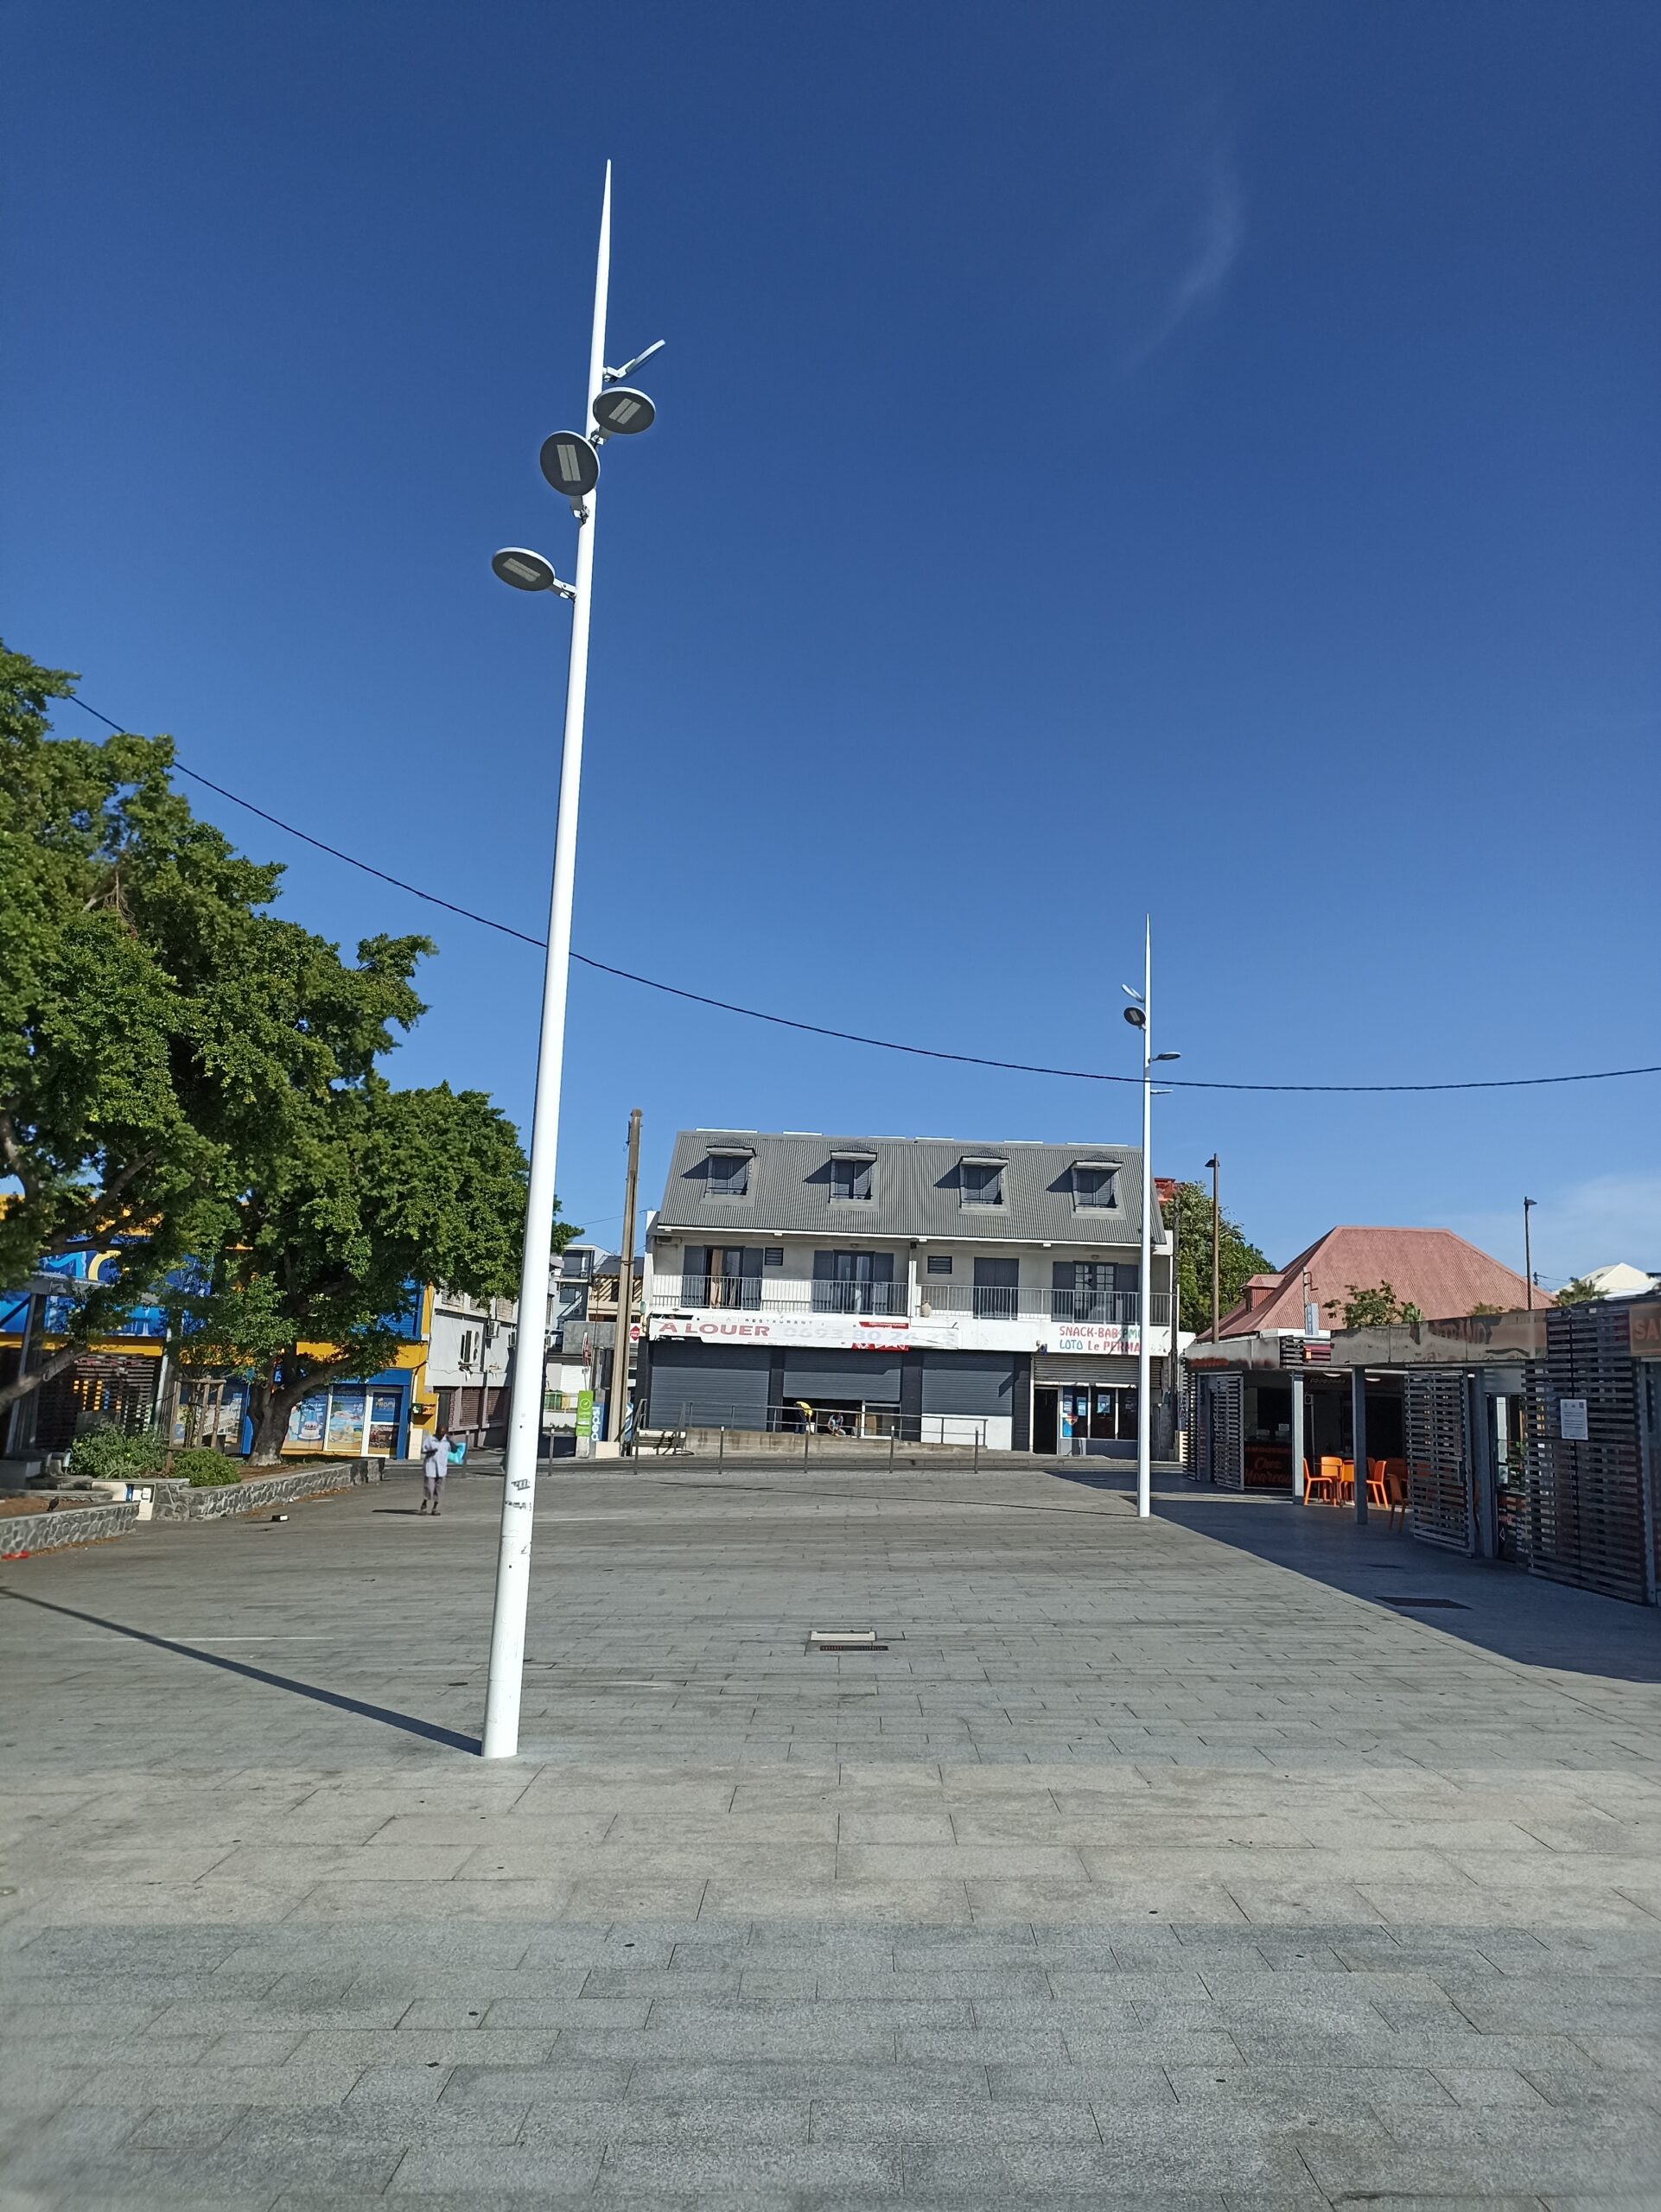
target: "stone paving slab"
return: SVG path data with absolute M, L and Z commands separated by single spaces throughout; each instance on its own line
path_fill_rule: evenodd
M 400 1511 L 396 1482 L 270 1523 L 147 1531 L 144 1544 L 63 1554 L 0 1586 L 9 1687 L 0 1930 L 0 2209 L 336 2212 L 363 2203 L 858 2212 L 902 2205 L 1263 2212 L 1306 2204 L 1626 2212 L 1661 2201 L 1661 1626 L 1654 1615 L 1437 1555 L 1333 1516 L 1177 1491 L 1142 1526 L 1111 1485 L 946 1464 L 921 1471 L 575 1469 L 541 1487 L 522 1758 L 487 1768 L 475 1758 L 500 1484 L 460 1478 L 438 1525 Z M 807 1649 L 806 1628 L 833 1618 L 878 1627 L 888 1651 L 830 1658 Z M 1462 1616 L 1415 1619 L 1382 1602 L 1391 1587 L 1456 1593 Z

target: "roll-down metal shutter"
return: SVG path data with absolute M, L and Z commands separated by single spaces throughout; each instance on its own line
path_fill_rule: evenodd
M 656 1427 L 720 1427 L 766 1430 L 768 1426 L 768 1388 L 770 1354 L 767 1347 L 704 1344 L 693 1340 L 662 1340 L 653 1342 L 650 1374 L 651 1406 L 648 1425 Z

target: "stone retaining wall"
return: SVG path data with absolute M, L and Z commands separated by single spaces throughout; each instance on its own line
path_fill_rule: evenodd
M 138 1510 L 137 1502 L 124 1502 L 29 1515 L 8 1516 L 0 1520 L 0 1549 L 37 1553 L 121 1536 L 136 1526 Z
M 200 1521 L 244 1514 L 294 1501 L 338 1494 L 357 1485 L 382 1480 L 383 1462 L 378 1459 L 321 1462 L 306 1467 L 247 1477 L 235 1484 L 195 1488 L 183 1481 L 159 1480 L 152 1484 L 152 1519 L 160 1522 Z

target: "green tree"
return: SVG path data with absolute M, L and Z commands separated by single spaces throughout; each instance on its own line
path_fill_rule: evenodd
M 1179 1325 L 1185 1330 L 1203 1333 L 1211 1325 L 1211 1266 L 1212 1208 L 1210 1193 L 1199 1184 L 1182 1182 L 1177 1185 L 1174 1205 L 1168 1202 L 1163 1210 L 1167 1227 L 1175 1226 L 1178 1242 Z M 1260 1249 L 1247 1241 L 1238 1224 L 1223 1212 L 1219 1225 L 1219 1314 L 1226 1313 L 1238 1302 L 1250 1276 L 1270 1270 L 1270 1262 Z
M 1559 1306 L 1597 1300 L 1604 1297 L 1605 1293 L 1588 1278 L 1575 1278 L 1555 1293 L 1555 1301 Z
M 525 1165 L 515 1132 L 483 1093 L 394 1090 L 372 1071 L 362 1082 L 335 1085 L 313 1103 L 300 1136 L 239 1205 L 237 1225 L 207 1278 L 174 1294 L 186 1368 L 232 1368 L 248 1377 L 255 1460 L 278 1455 L 292 1408 L 304 1395 L 338 1377 L 369 1376 L 392 1363 L 423 1283 L 438 1281 L 480 1297 L 511 1294 L 517 1284 L 525 1198 Z
M 1373 1287 L 1346 1286 L 1346 1298 L 1326 1300 L 1326 1312 L 1340 1318 L 1345 1329 L 1416 1325 L 1423 1319 L 1422 1309 L 1414 1303 L 1401 1301 L 1387 1280 Z
M 245 860 L 170 786 L 171 741 L 123 734 L 97 741 L 50 736 L 49 702 L 72 696 L 74 678 L 0 647 L 0 1289 L 25 1283 L 40 1258 L 121 1246 L 126 1263 L 78 1304 L 66 1349 L 0 1392 L 0 1408 L 49 1377 L 188 1261 L 188 1291 L 174 1292 L 193 1357 L 212 1338 L 245 1355 L 268 1402 L 264 1439 L 320 1363 L 298 1345 L 325 1341 L 372 1372 L 410 1283 L 438 1276 L 481 1297 L 512 1289 L 522 1224 L 524 1166 L 512 1129 L 480 1093 L 392 1090 L 376 1067 L 423 1010 L 410 981 L 427 940 L 379 936 L 360 943 L 354 965 L 323 938 L 269 912 L 282 869 Z

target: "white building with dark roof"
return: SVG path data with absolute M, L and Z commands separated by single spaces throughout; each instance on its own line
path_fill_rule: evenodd
M 679 1133 L 646 1250 L 643 1396 L 648 1428 L 802 1429 L 1040 1451 L 1135 1452 L 1142 1156 L 1127 1146 L 693 1130 Z M 1156 1222 L 1149 1350 L 1161 1360 L 1169 1351 L 1169 1235 Z

